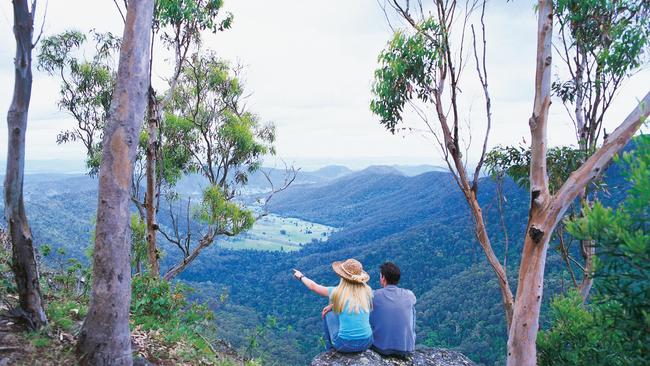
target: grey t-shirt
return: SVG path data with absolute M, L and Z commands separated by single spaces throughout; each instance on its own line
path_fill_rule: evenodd
M 415 311 L 414 306 L 416 302 L 416 298 L 412 291 L 392 285 L 389 285 L 384 288 L 374 291 L 373 302 L 373 308 L 370 314 L 370 322 L 373 332 L 373 336 L 374 340 L 373 345 L 381 350 L 388 351 L 413 352 L 415 345 Z

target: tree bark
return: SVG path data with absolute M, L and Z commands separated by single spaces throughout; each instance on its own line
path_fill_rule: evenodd
M 491 244 L 482 215 L 482 211 L 476 197 L 473 193 L 467 200 L 475 221 L 475 225 L 476 235 L 489 263 L 497 277 L 499 287 L 501 292 L 507 328 L 509 331 L 512 321 L 514 306 L 514 298 L 507 277 L 506 271 L 497 258 L 492 249 Z
M 158 278 L 160 274 L 159 258 L 156 243 L 156 233 L 157 229 L 156 218 L 156 199 L 155 194 L 156 180 L 156 153 L 158 142 L 158 116 L 156 102 L 154 92 L 150 86 L 148 96 L 148 139 L 146 151 L 146 192 L 145 196 L 146 210 L 147 246 L 147 251 L 149 263 L 149 272 L 151 276 Z
M 132 365 L 131 343 L 129 327 L 129 311 L 131 295 L 130 241 L 129 214 L 132 172 L 141 124 L 144 117 L 149 79 L 149 39 L 153 13 L 153 0 L 131 0 L 129 4 L 122 43 L 116 84 L 105 134 L 99 178 L 97 222 L 93 262 L 93 284 L 88 314 L 80 331 L 77 349 L 81 365 Z
M 578 145 L 585 157 L 589 154 L 593 146 L 596 146 L 596 141 L 590 141 L 588 131 L 597 122 L 590 119 L 587 126 L 585 121 L 584 104 L 584 82 L 583 78 L 586 67 L 587 58 L 579 44 L 576 47 L 576 69 L 574 81 L 576 90 L 576 97 L 575 108 L 576 124 L 578 131 Z M 580 240 L 581 249 L 581 253 L 584 260 L 584 267 L 582 279 L 580 285 L 576 287 L 580 291 L 583 302 L 586 302 L 593 283 L 593 269 L 595 253 L 595 249 L 594 242 L 590 240 Z M 586 186 L 581 193 L 580 205 L 582 210 L 589 205 L 589 200 Z M 569 262 L 569 272 L 571 270 Z
M 32 84 L 32 46 L 34 15 L 36 2 L 32 2 L 31 13 L 26 0 L 13 0 L 14 34 L 16 42 L 16 53 L 14 62 L 15 70 L 15 77 L 13 97 L 7 116 L 8 138 L 7 165 L 4 185 L 5 195 L 5 216 L 7 220 L 12 244 L 12 266 L 19 295 L 20 315 L 25 318 L 31 328 L 37 329 L 47 324 L 47 319 L 44 311 L 39 282 L 39 275 L 32 238 L 31 232 L 25 210 L 23 196 L 24 163 L 25 157 L 25 139 Z
M 522 255 L 512 323 L 509 331 L 507 361 L 507 366 L 536 366 L 536 340 L 543 287 L 543 279 L 548 242 L 553 229 L 545 226 L 545 210 L 550 200 L 546 162 L 547 142 L 547 121 L 551 98 L 552 31 L 553 27 L 553 5 L 551 0 L 540 0 L 538 7 L 537 56 L 536 63 L 535 94 L 533 114 L 529 121 L 531 136 L 531 162 L 530 166 L 531 202 Z

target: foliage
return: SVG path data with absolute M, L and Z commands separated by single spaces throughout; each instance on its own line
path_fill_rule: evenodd
M 142 263 L 147 263 L 147 252 L 146 229 L 146 222 L 136 214 L 132 214 L 130 223 L 131 233 L 131 267 L 136 269 L 137 273 L 141 272 L 140 268 Z
M 189 146 L 185 143 L 188 139 L 199 138 L 193 133 L 191 123 L 187 120 L 168 114 L 161 126 L 161 133 L 164 143 L 160 146 L 162 159 L 159 162 L 158 168 L 163 182 L 170 191 L 185 174 L 195 172 L 195 167 L 192 166 L 192 151 Z
M 177 286 L 173 290 L 169 282 L 158 279 L 146 273 L 134 276 L 132 282 L 132 292 L 134 300 L 131 304 L 131 312 L 136 317 L 150 317 L 158 321 L 169 318 L 175 313 L 187 305 L 182 292 L 187 289 L 183 286 Z
M 46 275 L 50 281 L 43 285 L 51 291 L 55 291 L 70 299 L 75 299 L 78 301 L 87 297 L 90 291 L 90 287 L 92 271 L 77 258 L 69 256 L 64 248 L 60 247 L 53 251 L 52 246 L 45 244 L 41 244 L 40 250 L 44 258 L 49 260 L 50 265 L 46 270 Z
M 269 330 L 272 330 L 278 327 L 278 323 L 276 317 L 268 316 L 264 324 L 257 325 L 247 338 L 247 345 L 245 350 L 245 354 L 250 358 L 253 358 L 255 354 L 259 354 L 264 355 L 264 351 L 263 346 L 261 343 L 263 341 Z
M 228 201 L 218 186 L 212 186 L 205 189 L 201 206 L 196 212 L 197 219 L 215 228 L 216 231 L 226 233 L 233 236 L 251 228 L 255 221 L 251 211 L 243 208 L 237 203 Z
M 556 49 L 567 68 L 567 77 L 560 77 L 552 83 L 552 92 L 561 99 L 567 110 L 576 111 L 572 119 L 576 126 L 579 147 L 591 155 L 597 146 L 603 125 L 604 117 L 621 84 L 647 62 L 647 53 L 650 37 L 650 3 L 645 0 L 555 0 L 555 17 L 559 23 L 561 46 Z
M 611 334 L 604 332 L 598 323 L 594 314 L 583 305 L 581 296 L 578 292 L 572 291 L 564 296 L 560 296 L 553 300 L 551 307 L 551 319 L 553 326 L 551 330 L 539 334 L 537 343 L 538 355 L 538 361 L 540 365 L 577 365 L 581 364 L 598 365 L 614 365 L 619 356 L 618 352 L 613 352 L 618 345 L 619 339 L 612 339 Z
M 15 295 L 18 292 L 13 277 L 13 272 L 11 268 L 11 242 L 8 234 L 4 228 L 0 227 L 0 299 L 5 302 L 9 294 Z
M 83 51 L 87 41 L 87 37 L 79 31 L 67 31 L 46 38 L 41 41 L 37 67 L 51 75 L 59 75 L 61 79 L 60 98 L 58 102 L 59 108 L 68 111 L 75 119 L 78 125 L 74 128 L 60 132 L 57 136 L 57 143 L 61 144 L 80 140 L 84 145 L 87 152 L 87 166 L 91 175 L 98 173 L 101 156 L 101 145 L 106 119 L 108 115 L 112 98 L 112 93 L 115 83 L 115 58 L 121 43 L 119 38 L 110 33 L 91 32 L 95 50 L 94 55 L 90 58 L 86 58 Z
M 229 365 L 229 362 L 219 363 L 220 355 L 215 353 L 211 343 L 216 342 L 216 328 L 214 324 L 214 313 L 208 309 L 206 305 L 195 301 L 190 302 L 186 296 L 194 291 L 182 282 L 175 283 L 173 287 L 169 282 L 156 278 L 145 273 L 134 276 L 132 284 L 133 288 L 133 298 L 131 306 L 132 318 L 135 333 L 148 332 L 149 336 L 161 343 L 156 351 L 165 353 L 164 357 L 176 357 L 178 361 L 188 362 L 190 364 L 208 364 Z M 255 365 L 255 361 L 249 361 L 246 365 Z
M 231 197 L 236 186 L 247 184 L 248 174 L 258 171 L 263 155 L 274 154 L 275 129 L 272 124 L 261 125 L 258 116 L 242 108 L 239 104 L 245 91 L 239 80 L 232 72 L 228 63 L 218 58 L 211 51 L 201 54 L 194 54 L 189 64 L 182 69 L 182 74 L 166 119 L 179 127 L 176 131 L 180 140 L 189 150 L 194 158 L 190 164 L 193 171 L 198 171 L 208 179 L 212 185 L 218 185 Z
M 617 209 L 606 208 L 598 202 L 592 208 L 585 208 L 584 216 L 573 220 L 567 224 L 567 229 L 575 236 L 581 239 L 594 240 L 598 252 L 596 293 L 592 305 L 586 309 L 574 298 L 559 299 L 554 306 L 555 318 L 552 329 L 543 333 L 538 347 L 542 350 L 540 358 L 545 364 L 575 364 L 583 362 L 596 365 L 635 365 L 650 363 L 650 335 L 648 331 L 650 323 L 650 205 L 650 139 L 646 134 L 635 139 L 636 151 L 626 153 L 618 161 L 628 166 L 625 175 L 631 184 L 625 199 Z
M 166 239 L 182 252 L 184 258 L 164 275 L 170 280 L 193 261 L 202 250 L 211 245 L 217 236 L 235 236 L 251 228 L 254 222 L 254 214 L 233 200 L 241 195 L 240 189 L 248 183 L 249 175 L 259 171 L 264 155 L 275 154 L 275 129 L 273 124 L 260 124 L 258 116 L 239 105 L 245 91 L 237 76 L 237 70 L 232 70 L 228 63 L 220 59 L 212 52 L 197 52 L 182 66 L 177 86 L 173 89 L 172 101 L 166 106 L 165 121 L 165 130 L 176 147 L 172 156 L 182 162 L 172 174 L 176 180 L 184 174 L 200 173 L 207 181 L 208 186 L 204 189 L 200 205 L 194 208 L 194 222 L 190 222 L 189 197 L 186 220 L 180 218 L 179 195 L 170 187 L 166 195 L 170 204 L 170 228 L 161 227 L 160 231 Z M 198 223 L 202 233 L 194 243 L 191 239 Z M 179 229 L 178 222 L 187 221 L 187 227 Z M 179 208 L 179 214 L 174 213 L 174 204 Z
M 529 176 L 531 153 L 529 147 L 519 146 L 504 146 L 498 145 L 488 152 L 485 159 L 485 163 L 486 169 L 489 175 L 496 179 L 508 176 L 514 180 L 520 186 L 528 189 L 530 184 L 529 180 Z M 562 146 L 558 147 L 549 148 L 547 152 L 547 170 L 549 178 L 549 189 L 551 193 L 556 192 L 568 178 L 572 172 L 579 168 L 586 155 L 583 151 L 569 146 Z
M 207 309 L 205 305 L 194 301 L 188 301 L 186 295 L 191 293 L 191 289 L 181 283 L 173 287 L 167 282 L 156 279 L 147 275 L 136 275 L 133 282 L 133 291 L 131 325 L 133 329 L 132 340 L 138 345 L 138 354 L 157 363 L 180 365 L 207 365 L 228 366 L 235 365 L 260 366 L 256 360 L 245 360 L 226 345 L 216 349 L 213 345 L 221 341 L 216 340 L 213 313 Z M 77 334 L 88 309 L 88 296 L 72 296 L 63 284 L 73 281 L 79 276 L 65 268 L 62 272 L 58 268 L 42 267 L 43 290 L 46 301 L 46 311 L 49 321 L 48 326 L 36 332 L 15 335 L 34 345 L 29 352 L 24 354 L 24 364 L 57 364 L 62 363 L 73 364 L 76 359 L 74 352 Z M 53 251 L 43 246 L 44 252 L 49 251 L 48 257 L 54 255 Z M 0 258 L 5 254 L 1 249 Z M 90 270 L 84 266 L 83 271 Z
M 70 332 L 74 330 L 76 324 L 86 316 L 87 312 L 87 305 L 85 302 L 76 300 L 67 300 L 64 298 L 59 298 L 49 304 L 47 308 L 47 314 L 50 320 L 51 326 L 66 332 Z
M 375 80 L 372 87 L 373 99 L 370 105 L 371 111 L 379 116 L 383 125 L 394 134 L 397 125 L 402 119 L 402 112 L 405 104 L 411 102 L 415 98 L 425 102 L 429 100 L 434 87 L 434 71 L 439 65 L 442 54 L 439 37 L 440 27 L 432 17 L 418 25 L 419 31 L 413 34 L 409 34 L 402 30 L 396 32 L 386 48 L 381 53 L 378 58 L 380 66 L 375 72 Z M 429 35 L 435 34 L 436 38 Z
M 595 80 L 596 84 L 606 82 L 608 78 L 619 77 L 631 72 L 641 65 L 642 57 L 650 36 L 650 22 L 648 18 L 650 6 L 646 0 L 626 0 L 622 1 L 606 0 L 555 0 L 555 12 L 562 26 L 567 27 L 573 39 L 573 46 L 581 47 L 581 51 L 592 57 L 598 66 L 604 73 L 600 79 Z M 554 88 L 563 100 L 573 101 L 575 97 L 575 89 L 571 89 L 570 85 L 554 83 Z M 594 85 L 587 85 L 586 88 L 592 88 Z
M 192 38 L 197 42 L 200 38 L 200 32 L 206 30 L 213 32 L 222 31 L 231 27 L 233 19 L 233 15 L 228 12 L 223 20 L 216 20 L 223 7 L 223 0 L 161 0 L 156 2 L 155 7 L 154 30 L 163 29 L 168 27 L 177 33 L 180 28 L 180 34 L 175 35 L 165 32 L 162 39 L 172 44 L 176 36 L 181 39 Z

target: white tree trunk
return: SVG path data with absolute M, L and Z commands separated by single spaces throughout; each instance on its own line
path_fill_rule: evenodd
M 7 115 L 8 143 L 6 174 L 4 183 L 5 215 L 12 244 L 12 265 L 19 297 L 19 315 L 27 320 L 31 328 L 37 329 L 47 324 L 47 320 L 43 307 L 39 281 L 39 275 L 32 238 L 31 232 L 25 210 L 23 198 L 23 188 L 26 132 L 32 85 L 32 46 L 34 14 L 34 7 L 30 11 L 26 0 L 15 0 L 13 4 L 14 24 L 14 34 L 16 42 L 16 53 L 14 61 L 14 69 L 15 81 L 12 101 Z
M 129 213 L 131 180 L 134 160 L 145 109 L 149 84 L 149 40 L 154 4 L 153 0 L 130 0 L 121 50 L 116 84 L 104 139 L 102 161 L 99 174 L 98 207 L 93 266 L 93 280 L 91 298 L 88 313 L 80 332 L 77 350 L 82 365 L 132 365 L 131 343 L 129 327 L 129 311 L 131 295 L 130 240 Z

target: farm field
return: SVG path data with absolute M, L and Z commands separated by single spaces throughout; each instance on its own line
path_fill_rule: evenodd
M 286 251 L 292 251 L 300 249 L 301 245 L 309 243 L 313 240 L 327 240 L 329 236 L 336 228 L 295 218 L 284 217 L 272 214 L 257 221 L 251 230 L 234 238 L 230 238 L 225 241 L 221 241 L 221 246 L 231 249 L 248 249 L 277 251 L 281 250 Z

